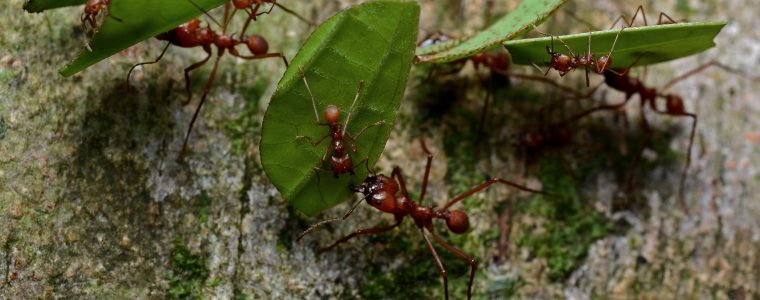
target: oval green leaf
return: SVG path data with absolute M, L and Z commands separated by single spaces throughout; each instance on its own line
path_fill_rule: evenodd
M 37 13 L 49 9 L 59 8 L 63 7 L 79 5 L 85 4 L 87 0 L 28 0 L 23 7 L 27 12 L 32 13 Z
M 597 56 L 608 53 L 617 34 L 620 33 L 612 55 L 612 67 L 617 68 L 629 68 L 635 61 L 637 66 L 649 65 L 695 54 L 715 46 L 714 39 L 727 22 L 703 22 L 701 23 L 685 23 L 627 28 L 621 32 L 620 29 L 591 32 L 591 51 Z M 548 65 L 549 57 L 546 50 L 547 46 L 551 47 L 551 37 L 543 37 L 542 38 L 526 39 L 505 42 L 504 45 L 511 55 L 513 63 L 527 65 L 534 63 L 541 65 Z M 582 54 L 588 52 L 589 33 L 583 33 L 570 35 L 560 36 L 575 52 Z M 568 54 L 567 49 L 555 37 L 554 42 L 555 51 Z
M 419 18 L 419 6 L 416 2 L 376 1 L 355 6 L 335 15 L 322 24 L 312 33 L 291 63 L 279 83 L 264 117 L 260 147 L 261 159 L 266 174 L 282 195 L 299 211 L 307 215 L 313 215 L 348 199 L 350 195 L 349 184 L 362 182 L 367 174 L 366 165 L 357 163 L 367 157 L 370 167 L 376 163 L 389 136 L 406 84 L 413 58 Z M 318 146 L 314 146 L 307 141 L 295 137 L 301 135 L 316 140 L 329 133 L 328 127 L 317 125 L 309 94 L 297 70 L 299 66 L 303 68 L 310 87 L 316 99 L 317 109 L 323 122 L 322 111 L 328 104 L 335 104 L 341 111 L 341 122 L 344 122 L 361 80 L 365 80 L 365 86 L 354 107 L 347 131 L 353 134 L 374 122 L 385 121 L 384 125 L 369 128 L 355 143 L 358 153 L 348 151 L 354 161 L 356 175 L 343 174 L 338 178 L 333 178 L 329 162 L 322 164 L 321 159 L 330 142 L 329 137 Z M 317 177 L 314 167 L 322 168 Z
M 417 49 L 417 63 L 444 63 L 453 61 L 480 53 L 496 47 L 503 42 L 525 34 L 535 26 L 539 25 L 563 4 L 568 0 L 525 0 L 520 3 L 516 9 L 503 17 L 486 29 L 467 39 L 463 39 L 456 42 L 447 42 L 444 46 L 438 45 L 433 45 L 426 47 Z
M 104 21 L 90 43 L 93 52 L 83 49 L 77 58 L 59 72 L 65 76 L 70 76 L 116 53 L 133 45 L 167 31 L 185 22 L 202 14 L 201 8 L 207 11 L 224 4 L 227 0 L 195 0 L 191 2 L 187 0 L 132 0 L 128 1 L 112 1 L 108 13 L 122 20 L 121 21 L 108 17 L 103 18 Z

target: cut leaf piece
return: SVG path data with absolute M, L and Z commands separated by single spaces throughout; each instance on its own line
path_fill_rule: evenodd
M 701 23 L 686 23 L 626 28 L 620 34 L 612 55 L 612 67 L 617 68 L 626 68 L 636 62 L 636 66 L 649 65 L 695 54 L 711 48 L 716 44 L 712 41 L 726 23 L 722 22 L 703 22 Z M 546 47 L 551 47 L 551 37 L 543 37 L 542 38 L 526 39 L 505 42 L 504 45 L 510 53 L 513 63 L 527 65 L 534 63 L 548 66 L 549 58 Z M 620 29 L 592 32 L 591 51 L 597 57 L 608 53 L 616 36 Z M 588 50 L 588 33 L 559 36 L 576 53 L 585 54 Z M 561 53 L 569 54 L 567 48 L 554 37 L 554 50 Z
M 92 53 L 84 48 L 77 58 L 59 72 L 65 76 L 70 76 L 116 53 L 133 45 L 167 31 L 193 18 L 203 14 L 199 7 L 207 11 L 224 4 L 226 0 L 195 0 L 191 2 L 187 0 L 131 0 L 129 1 L 112 1 L 109 10 L 110 14 L 120 19 L 121 21 L 108 17 L 103 18 L 103 22 L 91 42 Z M 198 7 L 191 4 L 196 3 Z
M 486 29 L 467 39 L 462 39 L 458 44 L 455 42 L 446 42 L 447 46 L 443 47 L 436 45 L 417 49 L 417 63 L 444 63 L 453 61 L 480 53 L 496 47 L 503 42 L 525 34 L 535 26 L 539 25 L 563 4 L 568 0 L 523 0 L 516 9 L 503 17 Z
M 313 215 L 348 199 L 351 194 L 347 186 L 362 182 L 368 172 L 362 160 L 367 157 L 370 167 L 375 164 L 384 148 L 392 128 L 413 60 L 419 17 L 419 6 L 416 2 L 375 1 L 356 6 L 335 15 L 319 26 L 309 37 L 280 80 L 264 117 L 260 147 L 262 165 L 269 179 L 297 210 L 307 215 Z M 323 109 L 330 104 L 336 105 L 341 111 L 340 121 L 345 122 L 361 79 L 366 83 L 353 109 L 347 132 L 353 134 L 375 122 L 384 121 L 384 125 L 369 128 L 355 143 L 358 151 L 352 153 L 350 146 L 346 148 L 354 163 L 356 175 L 343 174 L 338 178 L 334 178 L 328 161 L 322 164 L 321 159 L 330 143 L 329 137 L 317 146 L 296 136 L 307 136 L 315 141 L 329 133 L 329 127 L 317 125 L 311 99 L 297 70 L 299 66 L 303 69 L 315 98 L 321 121 Z M 322 168 L 317 174 L 315 167 Z
M 23 7 L 27 12 L 32 13 L 37 13 L 45 10 L 57 8 L 70 6 L 81 5 L 85 4 L 88 0 L 28 0 Z

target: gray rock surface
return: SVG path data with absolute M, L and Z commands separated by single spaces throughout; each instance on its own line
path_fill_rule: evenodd
M 139 68 L 132 79 L 133 93 L 125 93 L 125 72 L 134 63 L 153 59 L 164 45 L 155 40 L 144 42 L 67 79 L 56 72 L 84 46 L 78 20 L 82 8 L 66 8 L 38 14 L 23 13 L 21 0 L 0 2 L 0 299 L 67 298 L 160 298 L 182 296 L 226 299 L 238 296 L 256 299 L 307 299 L 367 297 L 372 274 L 400 272 L 406 266 L 420 263 L 412 256 L 371 239 L 357 239 L 338 250 L 319 255 L 314 250 L 355 229 L 390 220 L 363 206 L 348 221 L 295 241 L 295 235 L 319 218 L 340 216 L 348 207 L 344 204 L 313 219 L 300 218 L 283 200 L 261 170 L 257 144 L 264 109 L 284 68 L 278 60 L 250 62 L 224 58 L 213 89 L 190 140 L 191 152 L 182 163 L 175 160 L 195 105 L 181 105 L 185 98 L 182 68 L 202 58 L 200 51 L 173 48 L 159 64 Z M 760 83 L 714 68 L 674 86 L 700 118 L 686 198 L 691 214 L 680 211 L 675 192 L 681 163 L 652 169 L 642 188 L 643 208 L 614 211 L 609 204 L 617 187 L 609 172 L 601 172 L 583 190 L 599 213 L 629 225 L 592 243 L 585 258 L 566 280 L 552 281 L 546 276 L 546 262 L 513 242 L 508 244 L 508 260 L 497 263 L 490 259 L 497 251 L 495 242 L 483 243 L 481 237 L 498 231 L 500 201 L 517 194 L 501 187 L 479 195 L 467 207 L 474 230 L 453 242 L 481 261 L 475 288 L 478 297 L 563 298 L 688 298 L 749 299 L 760 297 L 760 203 L 758 197 L 760 150 Z M 660 11 L 694 20 L 729 20 L 712 49 L 699 55 L 650 68 L 649 82 L 655 85 L 713 58 L 760 77 L 760 23 L 752 0 L 711 1 L 670 1 L 648 8 L 650 20 Z M 419 186 L 425 160 L 409 121 L 422 111 L 416 104 L 406 101 L 379 168 L 404 165 L 411 186 Z M 422 29 L 449 28 L 458 34 L 470 33 L 483 24 L 484 1 L 423 1 Z M 251 28 L 270 39 L 270 47 L 293 57 L 309 29 L 296 19 L 276 11 Z M 430 198 L 441 204 L 457 183 L 448 162 L 456 158 L 456 153 L 445 153 L 445 129 L 432 127 L 426 135 L 436 154 L 431 180 Z M 636 5 L 617 0 L 571 4 L 565 7 L 596 24 L 606 24 L 622 12 L 631 15 Z M 478 165 L 490 165 L 488 175 L 515 178 L 521 159 L 498 147 L 490 147 Z M 323 20 L 354 1 L 315 1 L 309 4 L 281 1 L 315 20 Z M 544 221 L 523 214 L 514 218 L 513 240 L 528 235 Z M 424 246 L 408 221 L 392 239 L 410 236 L 410 253 L 424 253 Z M 431 279 L 418 287 L 432 297 L 442 296 L 436 270 L 430 269 Z M 482 95 L 475 86 L 468 89 L 465 108 L 478 112 Z M 656 117 L 652 127 L 686 128 L 687 122 Z M 689 132 L 682 129 L 671 142 L 672 151 L 685 150 Z M 577 22 L 560 12 L 548 27 L 564 34 L 561 24 Z M 450 288 L 462 296 L 466 285 L 458 273 Z M 210 70 L 207 66 L 192 77 L 201 83 Z M 514 4 L 496 4 L 492 11 L 507 12 Z M 520 282 L 513 292 L 497 292 L 516 280 Z M 514 128 L 493 129 L 496 137 L 508 135 Z M 420 84 L 420 76 L 408 83 L 411 90 Z M 528 184 L 539 184 L 535 176 L 526 176 Z M 515 84 L 544 89 L 529 81 Z M 583 80 L 575 74 L 562 80 Z M 200 85 L 196 84 L 194 96 L 198 100 Z

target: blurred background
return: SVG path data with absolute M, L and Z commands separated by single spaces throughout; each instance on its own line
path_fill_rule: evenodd
M 284 68 L 279 60 L 247 61 L 223 58 L 215 82 L 190 141 L 191 152 L 181 164 L 175 161 L 196 103 L 185 105 L 183 69 L 204 56 L 201 50 L 172 48 L 159 64 L 138 68 L 132 79 L 133 93 L 125 93 L 126 72 L 132 64 L 155 59 L 165 44 L 151 38 L 67 79 L 56 72 L 84 48 L 79 6 L 30 15 L 22 10 L 23 0 L 0 2 L 0 203 L 0 298 L 227 298 L 318 299 L 351 298 L 380 299 L 443 298 L 443 288 L 436 265 L 410 219 L 395 231 L 349 242 L 330 252 L 317 254 L 315 250 L 352 231 L 393 221 L 363 205 L 347 221 L 322 228 L 296 243 L 295 237 L 313 222 L 342 215 L 349 207 L 345 203 L 314 218 L 303 217 L 289 207 L 263 173 L 258 153 L 261 119 Z M 393 165 L 402 165 L 413 195 L 417 196 L 426 159 L 417 139 L 424 137 L 435 155 L 427 198 L 437 205 L 491 177 L 502 177 L 561 193 L 567 200 L 544 198 L 496 186 L 465 201 L 460 207 L 469 214 L 473 229 L 463 235 L 443 234 L 445 224 L 437 224 L 445 239 L 480 262 L 473 289 L 477 299 L 533 298 L 754 299 L 760 296 L 758 171 L 760 134 L 760 85 L 750 77 L 760 76 L 760 23 L 751 0 L 603 1 L 568 1 L 539 29 L 556 35 L 608 28 L 621 13 L 629 17 L 643 4 L 651 24 L 662 11 L 678 21 L 727 21 L 713 49 L 694 56 L 631 71 L 654 87 L 711 59 L 741 70 L 743 75 L 713 68 L 686 79 L 669 90 L 684 97 L 687 110 L 700 116 L 684 195 L 689 214 L 680 209 L 677 194 L 690 129 L 688 120 L 650 114 L 651 139 L 637 168 L 632 166 L 642 139 L 637 100 L 619 113 L 602 112 L 568 127 L 572 137 L 555 146 L 536 150 L 520 147 L 517 136 L 592 106 L 594 102 L 568 99 L 568 93 L 537 82 L 496 76 L 467 64 L 460 72 L 437 70 L 429 79 L 430 66 L 414 66 L 396 123 L 378 168 L 388 173 Z M 419 39 L 434 31 L 458 37 L 471 35 L 514 8 L 518 1 L 420 1 L 422 10 Z M 248 30 L 268 38 L 271 51 L 282 51 L 291 59 L 313 28 L 276 8 Z M 278 2 L 320 23 L 338 11 L 363 1 L 283 1 Z M 455 299 L 466 298 L 468 267 L 464 261 L 439 248 L 449 275 L 449 290 Z M 547 77 L 585 93 L 582 71 L 560 78 L 553 72 Z M 211 64 L 192 73 L 196 101 Z M 477 130 L 487 91 L 492 94 L 483 133 Z M 619 102 L 624 95 L 601 87 L 593 96 Z M 534 67 L 512 66 L 510 73 L 541 75 Z M 624 182 L 632 171 L 637 179 L 630 190 Z M 592 76 L 592 87 L 602 79 Z

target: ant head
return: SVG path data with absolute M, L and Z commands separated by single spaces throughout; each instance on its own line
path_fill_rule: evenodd
M 253 2 L 253 0 L 232 0 L 233 6 L 237 9 L 245 9 L 252 6 Z
M 685 111 L 683 100 L 680 96 L 673 94 L 669 94 L 665 96 L 666 98 L 666 108 L 668 113 L 675 114 L 683 114 Z
M 367 203 L 381 211 L 389 213 L 395 213 L 397 208 L 397 201 L 395 195 L 398 190 L 398 186 L 393 179 L 381 174 L 376 176 L 368 176 L 361 185 L 350 185 L 349 188 L 351 191 L 364 194 Z
M 570 64 L 573 59 L 569 56 L 564 54 L 555 52 L 552 56 L 553 63 L 554 63 L 557 69 L 561 69 L 565 68 Z
M 458 210 L 450 210 L 445 216 L 446 223 L 448 228 L 453 232 L 457 234 L 461 234 L 465 232 L 469 229 L 469 220 L 467 214 L 462 211 Z
M 608 55 L 604 55 L 600 57 L 599 57 L 596 62 L 596 69 L 597 73 L 602 73 L 602 72 L 610 67 L 612 63 L 611 57 Z
M 250 52 L 255 55 L 262 55 L 268 53 L 268 43 L 262 36 L 256 35 L 252 35 L 245 38 L 245 42 Z
M 338 122 L 340 118 L 340 110 L 334 105 L 328 105 L 324 110 L 323 114 L 328 124 L 334 124 Z
M 84 10 L 86 14 L 96 14 L 101 10 L 106 8 L 107 4 L 102 1 L 104 0 L 88 0 L 85 7 L 85 10 Z

